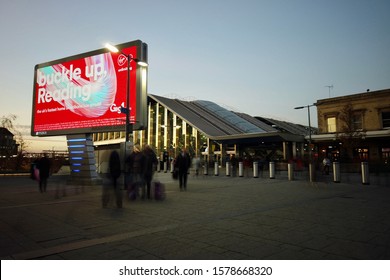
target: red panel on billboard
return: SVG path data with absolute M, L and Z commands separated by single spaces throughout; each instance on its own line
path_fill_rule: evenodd
M 31 135 L 36 136 L 47 136 L 108 131 L 115 131 L 124 130 L 125 124 L 125 114 L 121 113 L 120 108 L 126 106 L 127 78 L 127 54 L 131 57 L 146 61 L 146 45 L 140 41 L 134 41 L 117 46 L 122 51 L 118 53 L 112 53 L 105 49 L 98 50 L 42 64 L 35 65 L 34 82 L 32 124 Z M 144 110 L 138 107 L 140 103 L 138 99 L 146 98 L 146 93 L 142 89 L 143 82 L 140 68 L 135 61 L 130 60 L 130 122 L 137 125 L 137 110 Z

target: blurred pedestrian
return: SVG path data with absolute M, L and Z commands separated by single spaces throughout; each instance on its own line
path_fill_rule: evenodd
M 139 195 L 139 188 L 142 187 L 144 188 L 144 183 L 145 161 L 145 156 L 141 151 L 139 145 L 135 145 L 132 152 L 125 161 L 127 165 L 129 174 L 128 186 L 127 186 L 130 199 L 136 199 Z
M 46 192 L 47 186 L 47 181 L 50 175 L 50 173 L 51 163 L 46 154 L 44 154 L 44 156 L 38 161 L 37 166 L 37 167 L 39 171 L 39 188 L 41 193 Z
M 200 158 L 198 157 L 194 158 L 193 157 L 192 164 L 192 165 L 194 169 L 194 176 L 198 177 L 199 173 L 200 163 Z
M 329 175 L 330 164 L 331 164 L 330 160 L 326 155 L 325 158 L 323 160 L 323 174 L 328 175 Z
M 232 177 L 236 177 L 237 173 L 237 167 L 238 161 L 235 155 L 236 154 L 232 154 L 230 161 L 231 161 L 232 175 Z
M 145 165 L 144 178 L 146 186 L 146 192 L 147 200 L 151 198 L 150 192 L 151 188 L 151 183 L 153 178 L 155 167 L 158 163 L 157 157 L 155 153 L 152 148 L 148 145 L 144 145 L 143 153 L 145 157 Z M 145 194 L 143 190 L 142 197 L 143 198 L 145 198 Z M 144 186 L 143 189 L 144 191 Z
M 185 147 L 183 147 L 181 152 L 176 158 L 175 164 L 175 168 L 178 170 L 179 182 L 180 191 L 185 190 L 186 190 L 187 186 L 188 171 L 190 167 L 191 163 L 191 160 L 189 155 Z
M 107 172 L 107 177 L 108 181 L 107 184 L 103 185 L 103 195 L 102 197 L 103 207 L 106 208 L 110 199 L 110 193 L 114 193 L 115 198 L 116 200 L 116 204 L 118 208 L 122 208 L 122 192 L 118 184 L 118 178 L 120 177 L 121 173 L 121 169 L 120 158 L 119 153 L 115 150 L 111 152 L 109 160 L 109 164 Z

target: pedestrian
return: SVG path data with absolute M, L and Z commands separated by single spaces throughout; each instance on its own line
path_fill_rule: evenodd
M 235 155 L 236 154 L 232 154 L 231 158 L 230 162 L 231 160 L 232 176 L 232 177 L 236 177 L 237 175 L 237 165 L 238 161 Z
M 143 153 L 145 157 L 145 165 L 144 178 L 146 186 L 146 192 L 147 199 L 151 199 L 151 193 L 150 195 L 151 187 L 151 183 L 153 178 L 155 167 L 158 163 L 157 157 L 155 153 L 152 148 L 148 145 L 144 145 Z M 142 193 L 142 198 L 144 198 L 146 194 Z
M 200 158 L 198 157 L 194 158 L 193 157 L 192 164 L 192 165 L 194 169 L 194 176 L 198 177 L 199 173 L 200 163 Z
M 128 188 L 129 198 L 132 199 L 136 199 L 139 195 L 139 188 L 141 187 L 144 189 L 144 183 L 145 161 L 145 156 L 141 151 L 139 145 L 134 145 L 133 151 L 126 160 L 127 168 L 128 166 L 128 171 L 130 176 L 127 188 Z
M 328 175 L 329 175 L 330 163 L 331 163 L 329 158 L 326 155 L 325 158 L 323 160 L 323 174 Z
M 185 147 L 183 147 L 181 152 L 176 158 L 175 163 L 175 167 L 178 170 L 179 182 L 180 191 L 185 190 L 186 190 L 187 186 L 188 171 L 190 167 L 191 163 L 191 160 L 189 155 Z
M 51 163 L 46 154 L 44 154 L 44 156 L 38 161 L 37 166 L 37 167 L 39 171 L 39 188 L 41 193 L 46 192 L 47 186 L 47 181 L 50 175 L 50 173 Z
M 118 208 L 122 208 L 122 193 L 120 188 L 118 184 L 118 178 L 120 177 L 121 173 L 121 169 L 120 158 L 119 153 L 115 150 L 111 152 L 109 160 L 109 164 L 107 172 L 107 178 L 109 182 L 107 185 L 103 186 L 103 195 L 102 197 L 103 207 L 106 208 L 110 199 L 110 193 L 114 193 L 115 194 L 116 204 Z
M 163 168 L 165 173 L 167 173 L 169 162 L 169 155 L 167 151 L 165 150 L 164 150 L 162 158 L 163 158 Z

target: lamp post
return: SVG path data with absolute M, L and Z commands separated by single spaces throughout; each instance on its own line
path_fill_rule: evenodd
M 117 53 L 119 52 L 127 58 L 127 78 L 126 99 L 126 107 L 124 108 L 122 107 L 120 112 L 125 113 L 126 117 L 125 136 L 125 143 L 129 142 L 129 134 L 133 132 L 133 129 L 131 124 L 130 123 L 130 104 L 129 106 L 130 98 L 130 62 L 131 60 L 135 61 L 138 65 L 145 67 L 149 65 L 145 62 L 141 61 L 137 58 L 133 58 L 131 54 L 126 54 L 121 51 L 116 47 L 108 43 L 104 46 L 112 52 Z
M 312 160 L 312 152 L 311 148 L 312 140 L 311 126 L 310 113 L 310 107 L 317 105 L 314 102 L 314 104 L 302 106 L 296 107 L 293 109 L 298 109 L 296 110 L 307 108 L 308 112 L 308 117 L 309 135 L 309 172 L 310 182 L 314 182 L 315 178 L 314 174 L 314 170 Z
M 133 131 L 132 123 L 131 125 L 130 123 L 130 62 L 131 60 L 135 61 L 138 65 L 145 67 L 149 66 L 148 65 L 147 63 L 139 60 L 140 59 L 133 58 L 131 54 L 126 54 L 121 51 L 116 47 L 108 43 L 105 46 L 110 52 L 117 53 L 119 52 L 127 58 L 127 75 L 126 98 L 126 106 L 125 108 L 121 107 L 121 113 L 124 113 L 126 116 L 125 123 L 126 121 L 125 128 L 125 142 L 124 146 L 123 165 L 123 169 L 126 174 L 125 162 L 126 164 L 126 157 L 127 153 L 126 150 L 126 146 L 129 142 L 130 138 L 129 137 L 130 132 L 132 135 Z M 126 187 L 126 183 L 127 177 L 125 174 L 124 179 L 124 187 Z

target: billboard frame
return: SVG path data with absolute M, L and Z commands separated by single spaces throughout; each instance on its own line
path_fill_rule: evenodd
M 114 54 L 105 48 L 103 48 L 51 61 L 35 65 L 34 70 L 33 93 L 31 128 L 31 136 L 58 136 L 85 133 L 112 132 L 121 131 L 125 131 L 125 119 L 124 114 L 120 114 L 121 124 L 115 125 L 105 125 L 93 127 L 87 126 L 85 127 L 53 129 L 45 131 L 39 131 L 35 129 L 36 122 L 38 91 L 39 86 L 37 81 L 38 75 L 37 77 L 38 70 L 50 66 L 58 65 L 64 63 L 76 62 L 82 59 L 92 57 L 103 54 L 110 54 L 112 58 L 120 55 L 121 51 L 128 48 L 135 48 L 136 57 L 132 58 L 148 63 L 148 45 L 140 40 L 136 40 L 134 41 L 128 42 L 116 45 L 120 52 L 118 54 Z M 129 98 L 134 102 L 135 97 L 135 113 L 131 114 L 132 119 L 131 123 L 134 130 L 138 130 L 145 129 L 147 125 L 147 75 L 148 71 L 147 67 L 141 67 L 136 63 L 132 63 L 131 70 L 127 70 L 132 73 L 131 75 L 136 77 L 136 80 L 131 80 L 130 84 L 135 83 L 135 94 L 130 89 L 130 94 Z M 126 90 L 121 88 L 120 90 L 125 92 L 124 97 L 124 101 L 126 98 Z M 119 85 L 115 94 L 115 96 L 119 90 Z M 133 71 L 132 67 L 135 67 L 135 74 Z M 126 84 L 121 86 L 126 87 Z M 99 116 L 95 119 L 98 120 Z

